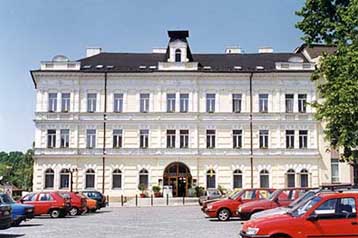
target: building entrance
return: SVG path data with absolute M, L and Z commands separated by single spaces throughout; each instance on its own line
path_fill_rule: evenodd
M 192 177 L 189 168 L 183 163 L 179 162 L 175 162 L 170 164 L 165 168 L 163 178 L 164 185 L 168 185 L 172 186 L 173 192 L 173 196 L 176 197 L 180 197 L 187 196 L 188 194 L 188 189 L 191 188 L 192 181 Z

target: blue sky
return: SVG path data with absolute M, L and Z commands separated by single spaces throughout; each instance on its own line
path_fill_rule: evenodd
M 219 53 L 223 52 L 226 46 L 238 45 L 248 52 L 257 52 L 258 47 L 267 46 L 272 46 L 275 51 L 291 51 L 303 42 L 300 38 L 302 33 L 294 27 L 299 18 L 293 13 L 304 5 L 304 0 L 226 0 L 222 1 L 194 0 L 169 1 L 165 0 L 106 0 L 75 0 L 48 1 L 40 0 L 23 1 L 15 0 L 1 0 L 0 5 L 0 141 L 0 151 L 25 150 L 33 145 L 35 127 L 33 122 L 35 103 L 35 90 L 28 70 L 38 69 L 40 60 L 48 60 L 57 54 L 63 54 L 72 59 L 78 59 L 84 57 L 86 47 L 93 46 L 103 47 L 104 51 L 123 52 L 150 52 L 153 47 L 165 47 L 168 41 L 166 31 L 172 29 L 188 29 L 190 33 L 189 41 L 192 52 L 210 52 Z

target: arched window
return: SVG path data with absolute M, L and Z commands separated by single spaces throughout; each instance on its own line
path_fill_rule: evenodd
M 86 188 L 95 188 L 95 171 L 92 169 L 88 169 L 86 172 L 85 187 Z
M 148 180 L 148 174 L 149 174 L 147 170 L 145 169 L 143 169 L 139 171 L 139 184 L 142 184 L 146 187 L 144 188 L 148 188 L 149 181 Z
M 178 48 L 175 52 L 175 62 L 181 62 L 181 50 L 179 49 Z
M 207 188 L 216 188 L 216 174 L 214 170 L 212 169 L 211 169 L 207 171 L 206 180 Z
M 295 187 L 295 171 L 293 169 L 289 169 L 286 174 L 287 178 L 287 187 Z
M 262 171 L 261 169 L 260 176 L 260 187 L 263 188 L 268 188 L 269 186 L 269 174 L 268 170 L 264 169 Z
M 301 187 L 308 187 L 309 183 L 309 174 L 307 169 L 302 169 L 300 173 L 300 183 Z
M 53 169 L 49 168 L 47 170 L 46 168 L 45 175 L 45 182 L 44 187 L 45 189 L 50 188 L 54 188 L 54 173 Z
M 112 174 L 112 188 L 114 189 L 118 189 L 122 188 L 122 173 L 120 169 L 115 169 Z
M 60 172 L 60 189 L 69 188 L 70 178 L 70 171 L 67 169 L 62 169 Z
M 238 169 L 234 171 L 233 174 L 233 187 L 234 189 L 238 188 L 242 188 L 242 171 Z

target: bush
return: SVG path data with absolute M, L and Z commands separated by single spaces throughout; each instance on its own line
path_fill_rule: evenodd
M 156 185 L 152 186 L 152 191 L 155 193 L 159 193 L 161 189 L 161 187 Z
M 143 194 L 146 189 L 146 186 L 144 184 L 140 184 L 139 183 L 138 188 L 141 192 Z
M 198 197 L 205 195 L 204 194 L 205 188 L 200 186 L 196 186 L 195 189 L 197 198 Z

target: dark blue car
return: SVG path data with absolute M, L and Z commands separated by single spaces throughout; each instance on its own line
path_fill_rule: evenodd
M 34 206 L 32 205 L 17 204 L 9 195 L 4 193 L 0 193 L 0 203 L 10 205 L 12 210 L 11 215 L 12 221 L 12 225 L 14 226 L 18 226 L 21 222 L 34 217 Z

